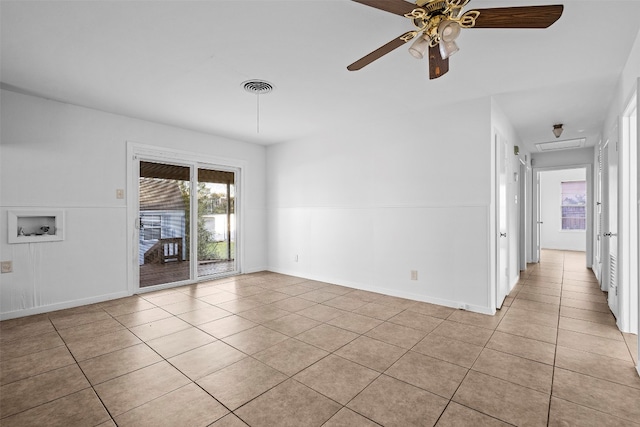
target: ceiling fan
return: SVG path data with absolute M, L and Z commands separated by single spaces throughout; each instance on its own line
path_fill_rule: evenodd
M 440 77 L 449 71 L 449 57 L 459 50 L 455 40 L 459 35 L 461 28 L 547 28 L 560 18 L 563 11 L 563 5 L 526 6 L 479 9 L 463 12 L 463 8 L 468 4 L 470 0 L 417 0 L 415 4 L 402 0 L 352 0 L 358 3 L 408 18 L 416 28 L 406 33 L 375 50 L 347 67 L 351 71 L 358 70 L 408 42 L 415 39 L 409 50 L 412 56 L 422 59 L 428 51 L 430 80 Z

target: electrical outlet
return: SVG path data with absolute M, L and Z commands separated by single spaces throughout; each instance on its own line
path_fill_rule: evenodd
M 0 263 L 1 267 L 1 273 L 9 273 L 13 272 L 12 261 L 3 261 Z
M 116 198 L 119 199 L 124 199 L 124 189 L 116 189 Z
M 414 270 L 411 270 L 411 280 L 416 281 L 414 280 L 418 280 L 418 271 Z

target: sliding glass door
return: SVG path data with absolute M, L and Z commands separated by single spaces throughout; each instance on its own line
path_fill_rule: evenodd
M 138 201 L 138 263 L 140 288 L 199 280 L 239 272 L 236 256 L 236 171 L 193 164 L 173 164 L 142 159 L 139 163 Z

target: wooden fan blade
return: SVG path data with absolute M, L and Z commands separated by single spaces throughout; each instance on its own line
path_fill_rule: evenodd
M 449 59 L 442 59 L 438 45 L 429 48 L 429 78 L 434 79 L 438 78 L 445 74 L 449 71 Z
M 362 4 L 381 10 L 389 12 L 395 14 L 403 16 L 408 13 L 412 12 L 416 8 L 417 8 L 416 4 L 412 3 L 402 0 L 352 0 L 358 3 Z
M 508 7 L 502 8 L 475 9 L 480 13 L 475 22 L 474 28 L 547 28 L 559 19 L 563 11 L 563 5 L 548 5 L 543 6 Z
M 347 69 L 350 71 L 354 71 L 359 70 L 365 66 L 378 59 L 390 52 L 403 45 L 410 40 L 415 37 L 415 32 L 408 32 L 384 45 L 348 66 Z

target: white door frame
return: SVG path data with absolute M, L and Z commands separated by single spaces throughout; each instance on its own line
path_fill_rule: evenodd
M 593 215 L 594 197 L 592 164 L 580 164 L 573 165 L 546 167 L 533 167 L 532 192 L 536 196 L 532 198 L 531 218 L 532 242 L 533 251 L 536 252 L 540 244 L 539 240 L 538 225 L 538 215 L 540 206 L 539 195 L 540 190 L 539 177 L 539 172 L 559 170 L 582 169 L 586 169 L 587 193 L 586 222 L 586 230 L 585 234 L 586 242 L 586 267 L 591 268 L 593 261 Z M 539 254 L 532 254 L 533 262 L 539 262 Z
M 242 273 L 242 261 L 244 257 L 244 221 L 243 208 L 244 204 L 243 175 L 246 168 L 246 162 L 238 160 L 204 155 L 196 153 L 143 144 L 127 140 L 127 285 L 127 290 L 131 294 L 168 288 L 210 279 L 209 277 L 198 278 L 196 271 L 197 266 L 191 266 L 191 280 L 141 288 L 139 286 L 139 272 L 138 243 L 139 231 L 138 227 L 139 203 L 139 163 L 141 159 L 189 166 L 193 166 L 192 174 L 196 173 L 199 167 L 209 168 L 213 167 L 236 172 L 236 195 L 235 204 L 236 226 L 236 274 Z M 192 250 L 197 244 L 197 236 L 191 239 Z M 198 213 L 192 209 L 192 215 Z M 192 184 L 194 183 L 194 176 L 192 175 Z
M 496 270 L 495 295 L 495 303 L 496 309 L 501 308 L 504 299 L 510 291 L 510 237 L 508 237 L 510 220 L 509 211 L 509 171 L 508 142 L 503 138 L 499 132 L 494 132 L 495 161 L 495 266 Z M 504 200 L 502 200 L 501 193 L 501 186 L 504 186 L 503 191 Z M 501 176 L 502 172 L 504 175 L 501 183 Z

